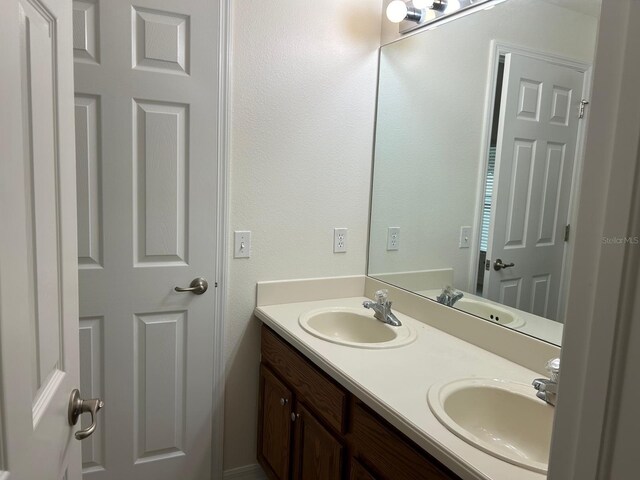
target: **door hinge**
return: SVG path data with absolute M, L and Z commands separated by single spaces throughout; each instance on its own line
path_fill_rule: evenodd
M 585 99 L 582 99 L 580 102 L 578 119 L 579 118 L 583 118 L 585 114 L 585 108 L 589 103 L 590 102 Z
M 565 228 L 564 241 L 567 242 L 568 242 L 570 235 L 570 226 L 568 223 Z

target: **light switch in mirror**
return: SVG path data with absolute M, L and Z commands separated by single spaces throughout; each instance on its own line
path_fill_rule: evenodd
M 575 201 L 579 183 L 584 135 L 586 127 L 591 72 L 599 18 L 600 0 L 507 0 L 488 10 L 480 10 L 435 28 L 411 35 L 381 47 L 380 58 L 368 271 L 370 276 L 435 299 L 448 284 L 463 293 L 463 301 L 457 301 L 452 307 L 560 345 L 572 248 L 576 239 L 565 236 L 577 208 Z M 388 248 L 389 225 L 402 230 L 402 247 L 394 250 Z

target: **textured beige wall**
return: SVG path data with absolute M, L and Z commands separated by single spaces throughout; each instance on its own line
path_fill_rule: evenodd
M 230 230 L 252 230 L 253 251 L 251 259 L 231 259 L 225 341 L 226 375 L 224 468 L 228 470 L 255 462 L 259 340 L 258 322 L 253 316 L 256 281 L 365 273 L 367 226 L 377 67 L 377 50 L 380 44 L 381 5 L 379 0 L 328 0 L 303 4 L 294 0 L 260 1 L 239 0 L 232 3 L 231 126 L 231 191 Z M 332 248 L 334 227 L 348 227 L 348 253 L 334 254 Z

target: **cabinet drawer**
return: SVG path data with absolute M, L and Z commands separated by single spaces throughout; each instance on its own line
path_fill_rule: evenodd
M 394 428 L 385 422 L 359 402 L 355 402 L 352 414 L 352 437 L 358 456 L 375 466 L 377 473 L 376 477 L 392 480 L 454 480 L 459 478 L 431 457 L 427 457 L 426 453 L 419 452 L 418 447 L 414 448 L 404 436 Z
M 347 394 L 322 372 L 310 363 L 267 327 L 263 325 L 262 330 L 262 361 L 267 364 L 295 391 L 297 396 L 311 409 L 318 418 L 322 418 L 327 424 L 338 432 L 345 433 L 345 416 L 347 404 Z

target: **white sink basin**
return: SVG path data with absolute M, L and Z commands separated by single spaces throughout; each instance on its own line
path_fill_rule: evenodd
M 385 324 L 374 318 L 373 311 L 362 308 L 335 307 L 315 310 L 302 314 L 299 318 L 299 324 L 305 331 L 317 337 L 334 343 L 362 348 L 391 348 L 405 345 L 415 340 L 416 336 L 415 332 L 406 326 L 395 327 Z
M 512 328 L 518 328 L 525 325 L 525 321 L 519 317 L 513 312 L 489 302 L 485 302 L 467 298 L 463 298 L 455 303 L 454 307 L 498 324 L 508 326 Z
M 498 380 L 484 379 L 463 379 L 434 385 L 428 391 L 428 403 L 433 413 L 443 425 L 460 438 L 480 449 L 498 458 L 533 471 L 543 473 L 547 472 L 554 408 L 536 397 L 532 386 Z

